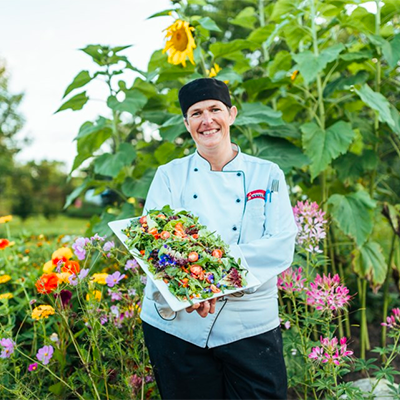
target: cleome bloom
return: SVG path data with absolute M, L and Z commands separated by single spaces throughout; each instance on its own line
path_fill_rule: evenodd
M 290 267 L 278 276 L 277 285 L 279 289 L 287 292 L 291 292 L 302 291 L 304 288 L 304 283 L 306 279 L 302 277 L 302 267 L 300 267 L 296 270 Z
M 12 215 L 6 215 L 8 216 L 4 216 L 0 217 L 0 224 L 2 224 L 10 222 L 12 219 L 13 218 Z
M 163 53 L 168 52 L 168 61 L 170 64 L 177 65 L 181 64 L 186 68 L 186 57 L 194 65 L 193 55 L 193 51 L 196 47 L 195 41 L 192 33 L 194 30 L 194 28 L 190 26 L 188 22 L 180 20 L 176 20 L 173 24 L 166 29 L 167 31 L 166 38 L 169 38 L 163 51 Z
M 381 325 L 384 326 L 385 326 L 391 329 L 396 329 L 400 330 L 400 308 L 396 308 L 392 309 L 392 315 L 388 316 L 386 320 L 386 322 L 382 322 Z
M 39 278 L 35 284 L 37 291 L 42 294 L 47 294 L 52 292 L 57 288 L 59 281 L 57 274 L 53 273 L 48 273 L 50 274 L 44 274 Z
M 333 364 L 338 366 L 344 363 L 344 357 L 349 357 L 353 355 L 353 351 L 347 350 L 347 338 L 345 337 L 341 338 L 339 343 L 337 338 L 335 337 L 331 339 L 327 338 L 322 338 L 321 335 L 320 340 L 321 346 L 314 347 L 308 357 L 313 360 L 317 363 L 324 363 Z
M 326 227 L 327 221 L 325 218 L 325 212 L 320 210 L 317 202 L 309 203 L 308 200 L 304 202 L 297 202 L 297 205 L 293 209 L 296 224 L 298 228 L 297 243 L 300 246 L 310 253 L 323 253 L 319 246 L 320 241 L 326 237 Z
M 344 285 L 340 285 L 340 278 L 338 274 L 336 274 L 331 278 L 330 274 L 321 276 L 318 273 L 314 281 L 310 283 L 310 287 L 307 292 L 307 304 L 308 304 L 323 312 L 330 310 L 334 311 L 342 309 L 348 304 L 351 298 L 349 291 Z
M 49 305 L 39 305 L 39 306 L 33 309 L 31 317 L 33 318 L 31 319 L 39 320 L 47 318 L 51 315 L 55 315 L 55 311 L 53 307 Z

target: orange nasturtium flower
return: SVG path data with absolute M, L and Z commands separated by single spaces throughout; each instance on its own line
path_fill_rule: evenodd
M 3 283 L 5 283 L 11 280 L 11 276 L 9 275 L 0 275 L 0 284 Z
M 80 271 L 80 267 L 79 262 L 75 261 L 67 261 L 63 267 L 61 269 L 62 272 L 67 272 L 73 274 L 78 274 Z
M 166 38 L 169 38 L 163 51 L 165 54 L 168 50 L 168 61 L 170 64 L 177 65 L 181 64 L 186 68 L 186 57 L 194 66 L 193 51 L 196 47 L 195 41 L 192 32 L 194 31 L 194 27 L 191 27 L 189 23 L 178 19 L 170 26 L 165 30 L 167 31 Z
M 6 239 L 0 239 L 0 250 L 2 250 L 9 246 L 10 245 L 10 241 Z
M 37 291 L 42 294 L 48 294 L 52 292 L 57 288 L 59 280 L 56 274 L 54 273 L 50 273 L 48 274 L 44 274 L 39 278 L 35 284 Z
M 31 315 L 33 319 L 40 320 L 46 318 L 48 318 L 49 315 L 54 315 L 55 313 L 55 311 L 53 307 L 49 305 L 39 305 L 38 307 L 34 308 Z
M 13 218 L 12 215 L 8 215 L 6 216 L 0 217 L 0 224 L 2 224 L 10 222 L 12 219 Z

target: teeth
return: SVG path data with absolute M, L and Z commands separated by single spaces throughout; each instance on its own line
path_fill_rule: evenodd
M 203 135 L 210 135 L 215 133 L 219 130 L 217 129 L 213 129 L 215 130 L 211 130 L 202 132 Z

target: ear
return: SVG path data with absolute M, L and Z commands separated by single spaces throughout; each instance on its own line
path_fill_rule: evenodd
M 188 121 L 187 123 L 187 119 L 183 118 L 183 121 L 186 128 L 189 133 L 190 133 Z
M 230 115 L 229 120 L 230 118 L 229 125 L 232 125 L 234 122 L 238 113 L 238 111 L 236 107 L 237 106 L 232 106 L 230 110 Z

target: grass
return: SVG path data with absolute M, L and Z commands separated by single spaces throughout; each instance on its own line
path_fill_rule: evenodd
M 42 234 L 48 237 L 52 237 L 62 235 L 83 235 L 88 227 L 88 221 L 85 219 L 73 218 L 63 215 L 59 215 L 55 218 L 51 220 L 48 220 L 41 215 L 35 215 L 23 221 L 18 217 L 13 217 L 12 221 L 7 224 L 13 237 L 19 236 L 20 234 L 27 235 L 38 235 Z M 8 237 L 5 224 L 0 225 L 0 238 Z

